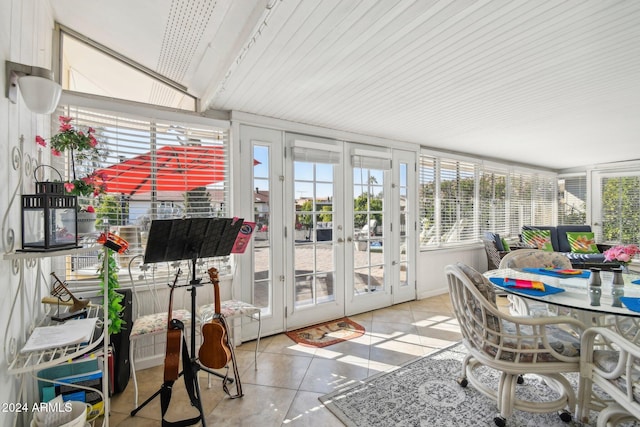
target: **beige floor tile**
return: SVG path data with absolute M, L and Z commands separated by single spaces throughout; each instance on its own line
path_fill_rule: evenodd
M 285 388 L 296 390 L 298 389 L 305 375 L 310 363 L 313 359 L 309 357 L 299 356 L 294 356 L 287 354 L 261 353 L 259 363 L 262 366 L 268 366 L 268 368 L 260 368 L 257 370 L 246 370 L 242 375 L 242 383 Z
M 387 308 L 379 310 L 373 312 L 373 316 L 372 320 L 375 324 L 375 322 L 387 322 L 406 323 L 410 323 L 414 320 L 411 311 L 407 305 L 407 309 Z
M 364 359 L 346 354 L 334 360 L 315 358 L 313 359 L 300 386 L 300 390 L 309 391 L 319 393 L 328 393 L 340 387 L 363 379 L 368 376 L 368 359 Z
M 284 422 L 287 426 L 314 427 L 318 426 L 327 427 L 338 427 L 343 425 L 330 411 L 326 409 L 319 399 L 324 393 L 318 393 L 302 391 L 298 391 L 290 408 L 285 418 Z
M 224 398 L 206 417 L 206 424 L 212 426 L 279 426 L 283 424 L 286 415 L 298 391 L 282 388 L 248 384 L 243 386 L 244 397 L 237 399 Z
M 414 301 L 349 317 L 367 330 L 361 337 L 322 348 L 300 346 L 284 334 L 263 338 L 260 343 L 257 371 L 254 364 L 255 340 L 235 348 L 236 357 L 244 397 L 232 400 L 223 392 L 221 379 L 211 375 L 211 387 L 208 389 L 208 375 L 202 370 L 199 376 L 204 411 L 208 425 L 233 426 L 314 426 L 319 425 L 331 427 L 342 425 L 319 401 L 318 397 L 337 388 L 361 381 L 373 375 L 394 369 L 416 358 L 460 341 L 459 327 L 452 311 L 448 293 L 419 301 Z M 133 386 L 131 380 L 126 390 L 111 399 L 110 425 L 119 427 L 140 426 L 160 426 L 160 401 L 158 397 L 133 417 L 129 416 L 133 406 Z M 170 409 L 166 419 L 177 420 L 198 414 L 190 404 L 183 382 L 180 378 L 175 384 Z M 162 386 L 163 366 L 138 371 L 140 404 Z M 508 301 L 499 298 L 498 304 L 507 307 Z

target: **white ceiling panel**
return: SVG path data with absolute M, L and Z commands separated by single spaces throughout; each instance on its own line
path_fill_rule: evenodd
M 630 0 L 478 0 L 431 1 L 387 0 L 265 0 L 221 1 L 153 0 L 94 2 L 75 0 L 52 1 L 57 18 L 67 26 L 184 85 L 210 109 L 232 110 L 422 144 L 426 146 L 558 169 L 640 158 L 640 119 L 640 1 Z

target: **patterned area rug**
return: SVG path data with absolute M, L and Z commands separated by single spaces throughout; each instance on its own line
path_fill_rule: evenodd
M 496 404 L 469 385 L 463 389 L 455 380 L 460 376 L 462 361 L 467 354 L 463 344 L 457 344 L 411 362 L 391 372 L 378 374 L 357 384 L 320 397 L 322 403 L 347 426 L 408 426 L 421 427 L 444 426 L 495 426 L 493 419 L 498 413 Z M 589 425 L 574 420 L 568 423 L 562 422 L 556 413 L 537 414 L 515 410 L 507 422 L 508 427 L 526 426 L 541 427 L 595 426 L 597 413 L 592 411 Z M 540 377 L 531 374 L 525 376 L 525 383 L 517 387 L 517 395 L 523 398 L 542 401 L 558 395 L 544 383 Z M 499 377 L 496 371 L 483 368 L 483 381 L 497 386 Z M 567 374 L 577 393 L 578 374 Z M 623 425 L 636 425 L 631 422 Z
M 362 336 L 365 331 L 364 327 L 346 317 L 340 319 L 292 331 L 286 332 L 287 336 L 299 344 L 312 347 L 325 347 L 333 344 Z

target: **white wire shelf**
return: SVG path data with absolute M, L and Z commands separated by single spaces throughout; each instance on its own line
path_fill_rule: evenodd
M 101 353 L 104 335 L 104 331 L 102 319 L 102 314 L 101 305 L 89 305 L 87 308 L 87 318 L 98 318 L 98 327 L 102 328 L 100 333 L 94 332 L 92 338 L 89 342 L 70 345 L 29 352 L 18 352 L 17 356 L 9 366 L 8 371 L 11 374 L 19 374 L 39 370 L 58 365 L 63 363 L 91 353 L 95 349 L 99 347 Z M 48 317 L 38 326 L 53 326 L 57 323 L 52 321 Z

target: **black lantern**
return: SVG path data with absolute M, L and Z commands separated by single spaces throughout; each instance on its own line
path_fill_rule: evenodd
M 77 195 L 64 195 L 64 185 L 60 182 L 36 182 L 36 194 L 30 195 L 22 195 L 22 250 L 39 252 L 73 248 L 78 247 L 77 226 Z

